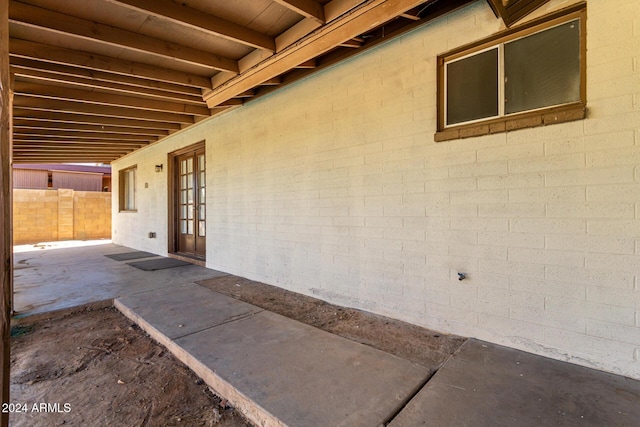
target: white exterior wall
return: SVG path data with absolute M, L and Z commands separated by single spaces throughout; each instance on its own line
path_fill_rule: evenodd
M 206 139 L 208 203 L 207 266 L 342 304 L 380 313 L 434 329 L 478 338 L 640 379 L 640 10 L 637 0 L 587 2 L 587 84 L 588 118 L 580 121 L 461 140 L 433 143 L 436 121 L 436 56 L 460 45 L 473 42 L 504 29 L 484 0 L 223 116 L 210 119 L 113 164 L 115 170 L 137 163 L 139 181 L 138 214 L 114 212 L 114 242 L 136 248 L 166 254 L 166 152 Z M 576 2 L 552 0 L 527 19 L 531 19 Z M 165 173 L 154 173 L 156 163 L 165 163 Z M 147 231 L 157 231 L 158 239 L 147 239 Z M 467 273 L 467 280 L 457 281 L 457 272 Z

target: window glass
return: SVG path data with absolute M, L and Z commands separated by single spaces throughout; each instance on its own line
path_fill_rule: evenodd
M 586 57 L 585 35 L 586 27 L 586 8 L 584 4 L 577 4 L 476 42 L 451 51 L 438 57 L 438 127 L 435 140 L 440 141 L 481 135 L 547 124 L 578 120 L 585 117 L 586 107 L 585 79 Z
M 573 102 L 580 100 L 580 45 L 579 20 L 574 20 L 561 25 L 505 44 L 504 49 L 505 84 L 505 114 L 514 113 Z
M 136 167 L 131 168 L 120 171 L 119 175 L 120 179 L 120 187 L 119 191 L 120 195 L 120 210 L 127 211 L 131 211 L 136 210 Z
M 446 79 L 446 116 L 448 125 L 480 119 L 498 115 L 498 48 L 490 50 L 447 64 Z

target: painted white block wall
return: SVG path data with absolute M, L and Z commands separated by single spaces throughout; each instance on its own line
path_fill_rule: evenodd
M 436 121 L 436 55 L 503 29 L 485 2 L 480 2 L 227 114 L 205 121 L 114 163 L 114 170 L 138 164 L 138 213 L 118 213 L 114 197 L 114 242 L 164 255 L 167 250 L 167 173 L 154 173 L 154 164 L 166 163 L 168 152 L 206 139 L 208 208 L 207 266 L 349 306 L 384 314 L 437 330 L 470 336 L 640 379 L 640 9 L 636 0 L 588 2 L 587 41 L 587 120 L 475 138 L 433 143 Z M 576 2 L 552 0 L 528 19 Z M 158 239 L 147 239 L 147 231 L 157 231 Z M 467 280 L 458 281 L 457 272 L 467 273 Z

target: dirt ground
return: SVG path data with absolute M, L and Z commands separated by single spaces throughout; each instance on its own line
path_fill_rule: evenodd
M 218 426 L 237 427 L 250 425 L 225 401 L 214 395 L 200 379 L 166 350 L 113 308 L 88 308 L 61 317 L 34 321 L 14 328 L 12 340 L 11 392 L 12 412 L 10 420 L 13 426 L 53 426 L 64 425 L 83 426 L 106 425 L 129 426 Z M 317 299 L 232 275 L 200 281 L 202 286 L 330 332 L 415 362 L 436 371 L 463 342 L 464 338 L 435 332 L 386 317 L 332 305 Z
M 332 333 L 370 346 L 422 365 L 435 372 L 446 360 L 464 342 L 465 338 L 439 333 L 397 320 L 353 309 L 336 306 L 315 298 L 289 291 L 274 286 L 231 275 L 196 282 L 210 289 Z
M 212 394 L 208 388 L 195 374 L 113 308 L 85 310 L 59 318 L 41 320 L 13 328 L 11 364 L 11 406 L 10 425 L 17 426 L 218 426 L 237 427 L 250 425 L 223 400 Z

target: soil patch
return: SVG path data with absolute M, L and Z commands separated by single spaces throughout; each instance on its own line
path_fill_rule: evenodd
M 354 309 L 333 305 L 318 299 L 233 275 L 219 277 L 196 282 L 210 289 L 329 332 L 370 346 L 422 365 L 435 371 L 458 349 L 466 339 L 461 337 L 437 332 L 397 320 Z
M 10 423 L 14 426 L 96 426 L 101 425 L 124 426 L 217 426 L 238 427 L 251 425 L 224 401 L 214 395 L 195 374 L 115 309 L 111 307 L 106 309 L 88 309 L 52 319 L 42 319 L 13 328 L 11 356 L 11 401 L 15 412 L 10 415 Z

